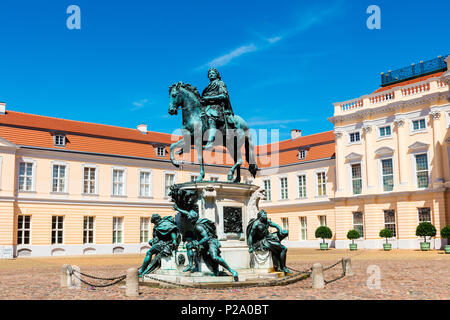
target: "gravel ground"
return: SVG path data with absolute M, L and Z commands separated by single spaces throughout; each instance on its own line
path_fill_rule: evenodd
M 302 270 L 311 267 L 313 263 L 320 262 L 326 267 L 346 256 L 350 256 L 355 274 L 327 284 L 325 290 L 311 289 L 311 278 L 286 286 L 263 288 L 218 289 L 160 288 L 141 286 L 139 300 L 181 300 L 185 299 L 200 300 L 246 299 L 259 300 L 280 300 L 284 299 L 305 300 L 337 299 L 352 300 L 369 299 L 390 300 L 429 299 L 450 300 L 450 255 L 446 255 L 441 251 L 422 252 L 417 250 L 395 250 L 388 252 L 373 250 L 359 250 L 355 252 L 333 249 L 326 252 L 313 249 L 288 249 L 288 266 Z M 100 276 L 111 277 L 122 275 L 128 268 L 139 266 L 145 255 L 126 255 L 114 256 L 33 258 L 25 258 L 0 261 L 0 299 L 12 299 L 63 300 L 86 299 L 99 300 L 126 299 L 124 285 L 120 284 L 105 288 L 93 288 L 83 284 L 79 289 L 60 288 L 60 272 L 62 264 L 78 265 L 84 273 Z M 342 274 L 341 264 L 325 272 L 325 280 L 332 280 Z M 378 289 L 371 273 L 379 267 L 380 279 Z

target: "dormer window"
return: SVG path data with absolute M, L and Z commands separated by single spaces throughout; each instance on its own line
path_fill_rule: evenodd
M 158 157 L 165 157 L 166 150 L 165 147 L 161 146 L 158 146 L 156 149 L 156 153 Z
M 61 147 L 65 147 L 66 143 L 66 139 L 65 135 L 61 134 L 55 134 L 54 137 L 54 146 Z
M 307 150 L 305 149 L 300 149 L 298 152 L 298 159 L 301 160 L 305 159 L 306 158 Z

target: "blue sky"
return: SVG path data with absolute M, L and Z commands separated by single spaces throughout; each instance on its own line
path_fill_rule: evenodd
M 207 70 L 210 65 L 217 66 L 230 92 L 232 108 L 254 128 L 280 129 L 280 139 L 289 138 L 291 129 L 302 129 L 304 136 L 333 128 L 327 118 L 333 115 L 333 102 L 343 101 L 372 92 L 380 86 L 380 72 L 450 53 L 448 38 L 450 1 L 353 1 L 349 0 L 329 1 L 167 1 L 130 0 L 126 1 L 86 0 L 21 1 L 2 0 L 0 4 L 0 101 L 7 102 L 7 109 L 35 114 L 135 128 L 137 124 L 147 123 L 150 130 L 171 133 L 181 124 L 181 117 L 168 116 L 168 88 L 173 82 L 181 81 L 195 85 L 201 92 L 208 83 Z M 81 30 L 70 30 L 66 27 L 67 7 L 74 4 L 81 8 Z M 367 7 L 374 4 L 381 8 L 381 30 L 370 30 L 366 27 Z

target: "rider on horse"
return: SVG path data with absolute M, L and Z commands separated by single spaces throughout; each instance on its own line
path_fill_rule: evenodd
M 220 128 L 230 129 L 234 128 L 234 114 L 231 106 L 227 88 L 225 84 L 221 79 L 219 72 L 214 68 L 210 68 L 208 71 L 208 77 L 210 81 L 209 85 L 204 90 L 202 94 L 202 104 L 204 108 L 202 117 L 206 117 L 209 131 L 208 141 L 204 148 L 206 150 L 213 148 L 215 135 L 217 128 L 222 129 Z

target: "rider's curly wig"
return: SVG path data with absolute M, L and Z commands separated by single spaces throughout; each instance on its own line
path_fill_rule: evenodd
M 209 72 L 211 71 L 215 71 L 215 73 L 216 73 L 219 80 L 221 80 L 221 76 L 217 69 L 213 67 L 211 67 L 210 69 L 209 67 L 208 74 L 209 77 Z

